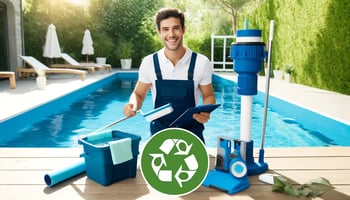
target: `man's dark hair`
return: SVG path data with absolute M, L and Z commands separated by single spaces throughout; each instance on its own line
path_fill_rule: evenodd
M 183 29 L 185 23 L 185 19 L 184 15 L 179 9 L 171 8 L 161 8 L 156 15 L 156 23 L 158 31 L 160 31 L 160 23 L 161 21 L 169 18 L 172 17 L 180 19 L 180 22 Z

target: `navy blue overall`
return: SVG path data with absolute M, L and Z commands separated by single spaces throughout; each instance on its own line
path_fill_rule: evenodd
M 188 80 L 163 80 L 161 72 L 157 52 L 153 56 L 154 66 L 157 79 L 155 82 L 156 89 L 155 108 L 162 106 L 170 102 L 174 110 L 172 113 L 152 121 L 150 127 L 152 135 L 163 129 L 168 128 L 171 123 L 176 119 L 187 109 L 195 106 L 194 85 L 193 76 L 197 54 L 193 51 L 191 58 L 190 65 L 188 71 Z M 203 135 L 204 125 L 196 121 L 193 124 L 184 126 L 178 128 L 183 128 L 190 131 L 196 135 L 204 142 Z

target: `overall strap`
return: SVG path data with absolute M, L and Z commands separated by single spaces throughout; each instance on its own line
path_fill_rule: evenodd
M 153 55 L 153 59 L 155 71 L 157 78 L 157 80 L 162 80 L 161 70 L 160 69 L 159 61 L 157 53 L 154 53 Z
M 195 65 L 197 54 L 198 53 L 193 52 L 191 58 L 190 65 L 188 71 L 188 80 L 193 80 L 193 76 Z
M 197 53 L 193 52 L 191 58 L 190 65 L 188 71 L 188 80 L 193 80 L 193 76 L 195 65 L 196 60 L 197 56 Z M 158 80 L 162 80 L 162 77 L 159 63 L 158 54 L 156 53 L 154 54 L 153 55 L 153 59 L 155 71 L 156 75 Z

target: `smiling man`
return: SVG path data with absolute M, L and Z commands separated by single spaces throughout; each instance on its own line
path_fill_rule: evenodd
M 126 116 L 134 116 L 136 110 L 140 109 L 150 87 L 155 109 L 170 102 L 174 110 L 171 114 L 162 117 L 151 122 L 151 135 L 163 129 L 168 128 L 171 123 L 188 108 L 197 106 L 201 96 L 203 104 L 215 104 L 216 102 L 212 85 L 212 76 L 213 70 L 208 58 L 201 54 L 194 52 L 183 44 L 183 37 L 186 31 L 184 14 L 180 10 L 172 8 L 164 8 L 159 10 L 156 16 L 156 22 L 158 34 L 163 42 L 164 47 L 155 53 L 147 56 L 143 60 L 139 69 L 139 79 L 130 97 L 129 103 L 125 105 L 123 111 Z M 205 123 L 210 119 L 210 113 L 204 112 L 192 115 L 196 122 L 192 124 L 181 127 L 190 131 L 195 134 L 204 142 L 203 132 Z

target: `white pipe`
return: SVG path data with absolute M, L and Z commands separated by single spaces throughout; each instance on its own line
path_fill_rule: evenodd
M 214 63 L 213 65 L 214 59 L 214 36 L 212 33 L 211 38 L 211 62 L 214 68 Z
M 252 96 L 246 96 L 242 95 L 241 98 L 241 109 L 240 128 L 240 140 L 242 141 L 249 142 L 251 141 L 252 119 Z M 246 147 L 245 143 L 241 143 L 241 147 L 240 149 L 241 155 L 243 160 L 246 160 Z
M 226 67 L 226 45 L 227 41 L 226 43 L 226 38 L 224 39 L 223 50 L 223 68 L 225 71 Z
M 250 142 L 251 140 L 251 136 L 252 118 L 252 96 L 246 96 L 242 95 L 241 98 L 241 110 L 240 129 L 240 140 L 247 142 Z

